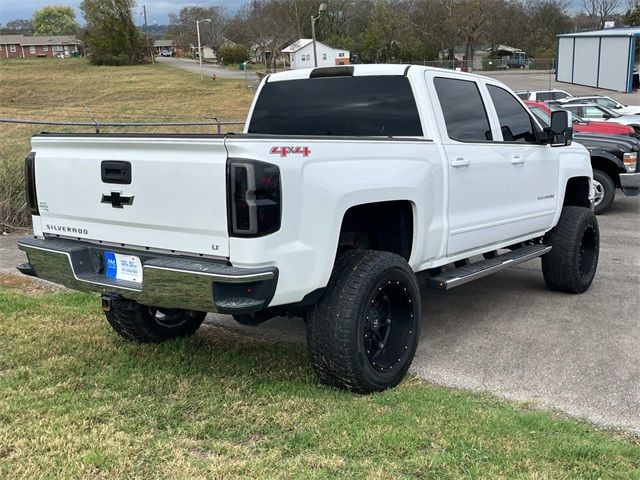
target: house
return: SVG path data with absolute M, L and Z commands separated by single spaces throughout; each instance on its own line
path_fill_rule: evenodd
M 0 57 L 11 58 L 39 58 L 68 57 L 79 54 L 79 50 L 82 44 L 75 36 L 35 36 L 11 35 L 0 35 Z
M 170 51 L 172 56 L 182 56 L 184 52 L 182 48 L 176 44 L 175 40 L 154 40 L 154 44 L 153 47 L 155 55 L 161 55 L 162 51 Z
M 21 43 L 24 37 L 23 35 L 0 35 L 0 57 L 5 58 L 25 58 L 22 50 Z
M 281 51 L 288 56 L 289 65 L 291 69 L 309 68 L 316 66 L 314 63 L 313 39 L 300 39 L 295 42 Z M 346 65 L 350 63 L 350 56 L 348 50 L 334 49 L 320 42 L 316 41 L 317 63 L 317 67 L 322 67 L 340 65 Z

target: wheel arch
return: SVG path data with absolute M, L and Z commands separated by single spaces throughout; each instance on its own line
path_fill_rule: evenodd
M 411 200 L 401 199 L 359 204 L 351 206 L 343 213 L 335 256 L 346 250 L 357 249 L 365 249 L 385 251 L 397 254 L 408 261 L 414 249 L 415 223 L 416 219 L 415 205 Z
M 590 178 L 584 176 L 570 177 L 566 183 L 563 201 L 563 206 L 589 207 L 591 206 L 590 193 Z
M 620 178 L 618 174 L 626 172 L 622 162 L 615 156 L 606 152 L 601 152 L 596 155 L 592 155 L 591 160 L 592 168 L 595 170 L 599 170 L 608 175 L 613 180 L 615 187 L 620 188 Z

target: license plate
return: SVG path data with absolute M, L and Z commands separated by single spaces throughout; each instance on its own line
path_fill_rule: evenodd
M 135 282 L 142 283 L 143 271 L 140 259 L 136 256 L 124 255 L 113 252 L 104 252 L 103 255 L 105 263 L 105 277 Z

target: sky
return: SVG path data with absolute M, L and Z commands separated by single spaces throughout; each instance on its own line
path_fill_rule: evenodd
M 142 5 L 145 4 L 147 8 L 147 17 L 148 23 L 156 22 L 159 24 L 164 24 L 168 23 L 168 13 L 177 12 L 184 6 L 209 6 L 214 5 L 225 6 L 231 11 L 235 10 L 246 2 L 246 0 L 218 0 L 214 1 L 174 0 L 169 1 L 161 0 L 138 0 L 136 4 L 135 15 L 134 21 L 138 24 L 142 24 Z M 31 18 L 35 11 L 47 5 L 67 5 L 73 7 L 76 12 L 77 20 L 82 23 L 82 16 L 78 7 L 82 0 L 0 0 L 0 23 L 4 24 L 9 21 L 20 18 Z

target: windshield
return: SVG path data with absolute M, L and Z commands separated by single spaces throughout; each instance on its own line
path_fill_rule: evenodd
M 621 116 L 621 115 L 614 111 L 601 105 L 598 107 L 604 112 L 605 112 L 610 115 L 614 118 L 617 118 Z

